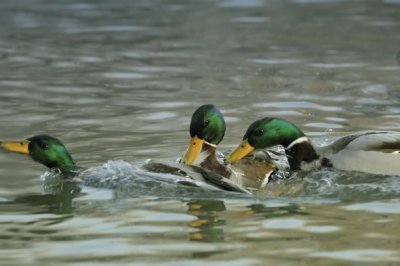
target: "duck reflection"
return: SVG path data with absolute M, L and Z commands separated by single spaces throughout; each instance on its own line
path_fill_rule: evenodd
M 189 238 L 193 241 L 216 242 L 224 242 L 224 227 L 226 224 L 226 220 L 220 218 L 218 213 L 226 210 L 224 202 L 219 200 L 205 199 L 200 199 L 191 201 L 187 204 L 188 208 L 188 213 L 197 217 L 197 219 L 193 221 L 188 225 L 199 230 L 195 232 L 191 232 Z
M 28 207 L 30 212 L 41 212 L 45 211 L 46 213 L 61 214 L 72 214 L 73 210 L 72 200 L 74 196 L 70 194 L 57 194 L 55 195 L 51 194 L 37 195 L 33 194 L 31 195 L 27 195 L 17 196 L 14 200 L 6 203 L 16 206 L 16 204 L 21 205 L 21 208 Z
M 249 208 L 239 214 L 243 217 L 258 215 L 268 219 L 272 218 L 288 216 L 292 216 L 293 214 L 304 215 L 308 215 L 308 213 L 303 210 L 302 209 L 299 205 L 295 204 L 291 204 L 282 206 L 266 206 L 263 204 L 253 204 L 247 207 Z
M 2 202 L 0 207 L 5 212 L 8 208 L 12 208 L 14 210 L 28 211 L 31 213 L 39 213 L 46 212 L 44 213 L 63 214 L 72 214 L 73 210 L 73 206 L 72 201 L 75 197 L 82 195 L 81 188 L 78 183 L 74 182 L 65 182 L 58 182 L 56 186 L 53 182 L 53 184 L 43 184 L 44 194 L 35 194 L 17 195 L 14 199 L 10 201 Z

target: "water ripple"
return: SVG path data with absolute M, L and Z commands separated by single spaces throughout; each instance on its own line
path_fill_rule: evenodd
M 399 261 L 400 259 L 398 251 L 391 250 L 375 249 L 361 249 L 359 250 L 347 250 L 337 251 L 315 252 L 310 254 L 309 256 L 314 257 L 319 257 L 335 259 L 341 260 L 345 260 L 365 262 L 380 262 L 395 261 Z
M 395 201 L 391 202 L 374 202 L 364 203 L 354 204 L 343 207 L 344 209 L 349 210 L 366 211 L 378 213 L 399 213 L 400 215 L 400 201 L 393 200 Z
M 334 112 L 342 111 L 341 107 L 332 106 L 322 105 L 316 103 L 308 102 L 303 102 L 305 101 L 300 102 L 294 101 L 290 101 L 292 102 L 281 102 L 261 103 L 257 103 L 253 104 L 254 107 L 259 108 L 287 108 L 294 109 L 299 108 L 308 109 L 312 109 L 321 111 Z
M 251 8 L 260 7 L 264 5 L 264 4 L 262 1 L 258 0 L 225 0 L 219 4 L 220 7 L 227 8 Z
M 128 79 L 126 80 L 133 79 L 147 79 L 151 77 L 150 75 L 146 74 L 131 72 L 109 72 L 107 73 L 102 73 L 101 76 L 106 78 L 113 79 Z
M 243 23 L 261 23 L 269 21 L 269 19 L 264 17 L 236 17 L 231 19 L 232 22 Z
M 99 33 L 116 32 L 114 33 L 123 32 L 132 32 L 148 30 L 147 28 L 139 26 L 125 25 L 109 25 L 111 26 L 93 27 L 94 28 L 86 27 L 75 28 L 69 27 L 64 29 L 64 32 L 72 34 L 93 33 Z
M 277 64 L 295 64 L 304 62 L 304 60 L 300 59 L 253 59 L 249 61 L 260 64 L 274 65 Z
M 356 68 L 368 66 L 366 64 L 362 63 L 313 63 L 309 65 L 314 67 L 321 68 Z

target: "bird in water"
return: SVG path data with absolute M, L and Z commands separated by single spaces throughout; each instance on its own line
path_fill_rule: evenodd
M 205 176 L 200 181 L 204 179 L 208 180 L 212 180 L 211 184 L 199 182 L 193 182 L 189 178 L 178 178 L 187 176 L 182 176 L 182 172 L 174 172 L 179 176 L 174 179 L 167 177 L 163 178 L 162 175 L 149 173 L 129 165 L 129 167 L 124 164 L 122 173 L 117 174 L 110 172 L 111 177 L 106 173 L 100 173 L 101 167 L 88 169 L 76 165 L 74 161 L 64 145 L 59 139 L 48 135 L 37 135 L 27 139 L 18 141 L 4 141 L 0 142 L 0 147 L 8 151 L 29 155 L 33 160 L 59 173 L 62 180 L 57 180 L 50 190 L 53 193 L 60 191 L 65 191 L 66 184 L 77 184 L 69 181 L 80 181 L 84 180 L 85 184 L 89 184 L 97 187 L 116 188 L 125 184 L 135 183 L 128 180 L 130 176 L 135 177 L 139 176 L 149 184 L 147 180 L 151 181 L 154 186 L 160 186 L 162 183 L 167 184 L 175 183 L 187 186 L 200 187 L 213 190 L 226 190 L 250 193 L 237 185 L 224 181 L 220 176 L 205 172 L 201 169 L 188 169 L 187 173 Z M 71 189 L 78 190 L 75 185 Z M 119 180 L 122 184 L 117 184 Z
M 77 166 L 69 153 L 66 148 L 60 140 L 54 137 L 47 135 L 37 135 L 24 140 L 18 141 L 4 141 L 0 142 L 0 147 L 8 151 L 25 154 L 29 155 L 33 160 L 46 166 L 49 168 L 55 168 L 60 170 L 60 172 L 68 176 L 71 175 L 75 175 L 84 169 L 84 168 Z
M 287 120 L 280 118 L 266 117 L 252 123 L 247 130 L 240 145 L 231 153 L 227 157 L 227 161 L 234 164 L 253 151 L 268 148 L 277 145 L 283 145 L 291 170 L 307 170 L 325 167 L 332 167 L 343 170 L 350 171 L 356 171 L 382 175 L 400 175 L 400 132 L 385 131 L 381 132 L 375 131 L 358 133 L 346 136 L 341 138 L 329 145 L 318 148 L 314 147 L 310 139 L 294 124 Z
M 244 158 L 241 162 L 229 167 L 219 161 L 216 155 L 216 147 L 222 140 L 225 134 L 226 126 L 223 116 L 218 108 L 214 105 L 210 104 L 206 104 L 199 107 L 192 115 L 190 126 L 190 140 L 186 151 L 181 161 L 183 164 L 198 166 L 218 174 L 226 178 L 231 180 L 240 186 L 257 188 L 264 187 L 268 182 L 270 177 L 277 169 L 276 164 L 267 153 L 260 153 L 255 156 L 251 155 Z
M 78 194 L 81 190 L 78 180 L 75 177 L 81 173 L 84 169 L 83 167 L 77 166 L 66 148 L 58 138 L 46 135 L 37 135 L 27 139 L 19 141 L 4 141 L 0 142 L 0 147 L 8 151 L 29 155 L 33 160 L 46 166 L 51 170 L 46 176 L 59 176 L 62 178 L 55 178 L 47 179 L 43 184 L 46 193 L 55 194 L 62 193 L 72 195 Z

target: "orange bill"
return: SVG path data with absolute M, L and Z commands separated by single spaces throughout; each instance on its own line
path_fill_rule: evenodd
M 0 142 L 0 147 L 8 151 L 26 154 L 29 154 L 29 145 L 30 141 L 26 140 L 22 140 L 24 141 L 8 141 Z
M 246 139 L 242 141 L 242 142 L 235 150 L 228 155 L 226 161 L 232 164 L 238 161 L 247 155 L 254 151 L 254 147 L 249 144 L 247 139 Z
M 195 136 L 193 137 L 192 137 L 189 143 L 188 148 L 184 156 L 183 157 L 182 161 L 184 164 L 191 165 L 193 164 L 201 151 L 204 143 L 204 140 L 201 139 L 196 136 Z

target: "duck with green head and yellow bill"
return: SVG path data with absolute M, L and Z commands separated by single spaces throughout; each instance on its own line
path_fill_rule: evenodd
M 259 187 L 265 186 L 269 179 L 271 174 L 277 170 L 277 166 L 267 153 L 262 156 L 248 156 L 239 163 L 232 169 L 219 162 L 216 156 L 216 147 L 222 140 L 225 134 L 226 126 L 224 118 L 220 111 L 214 104 L 201 105 L 193 114 L 190 125 L 190 134 L 191 138 L 187 150 L 182 159 L 182 163 L 189 165 L 194 165 L 216 173 L 237 183 L 244 186 Z
M 93 176 L 90 170 L 77 166 L 67 150 L 60 140 L 54 137 L 46 135 L 38 135 L 27 139 L 18 141 L 6 141 L 0 142 L 0 147 L 8 151 L 29 155 L 33 160 L 42 164 L 51 169 L 57 169 L 61 172 L 61 176 L 67 180 L 78 177 L 77 181 L 82 178 L 86 180 L 85 183 L 92 183 L 97 186 L 98 184 L 97 175 Z M 243 189 L 233 185 L 233 186 L 222 180 L 219 176 L 215 176 L 210 173 L 203 172 L 199 169 L 200 172 L 209 179 L 210 179 L 221 188 L 235 191 L 248 192 Z M 197 183 L 189 182 L 177 182 L 180 184 L 187 186 L 197 186 Z M 58 192 L 58 184 L 56 184 L 57 188 L 53 191 Z M 206 188 L 216 188 L 216 186 L 209 186 Z M 64 184 L 60 188 L 64 190 Z M 77 189 L 73 186 L 74 191 Z M 149 178 L 153 178 L 153 176 L 149 176 Z M 172 168 L 168 168 L 169 171 Z
M 186 152 L 182 158 L 181 162 L 188 165 L 195 165 L 215 172 L 225 177 L 230 176 L 230 171 L 225 166 L 220 164 L 216 157 L 216 147 L 222 140 L 225 134 L 226 128 L 225 120 L 217 107 L 210 104 L 199 106 L 199 108 L 192 115 L 190 126 L 190 135 L 191 137 Z
M 76 165 L 70 154 L 60 140 L 54 137 L 46 135 L 38 135 L 24 140 L 16 141 L 4 141 L 0 142 L 0 147 L 7 151 L 19 153 L 29 155 L 33 160 L 46 166 L 49 168 L 54 168 L 59 169 L 63 173 L 76 173 L 83 169 Z
M 346 136 L 339 139 L 330 145 L 319 148 L 315 148 L 309 138 L 294 124 L 287 120 L 280 118 L 267 117 L 256 121 L 250 125 L 246 132 L 240 145 L 231 153 L 227 157 L 227 161 L 233 164 L 237 163 L 245 156 L 256 150 L 268 148 L 277 145 L 283 145 L 291 170 L 308 170 L 323 167 L 332 167 L 343 170 L 350 171 L 356 171 L 382 175 L 400 175 L 400 132 L 393 132 L 389 131 L 383 132 L 374 131 L 358 133 Z
M 225 132 L 225 122 L 219 110 L 214 105 L 204 105 L 197 109 L 193 115 L 190 128 L 191 139 L 187 150 L 180 163 L 150 161 L 143 165 L 143 169 L 153 172 L 177 175 L 186 178 L 182 182 L 186 185 L 201 186 L 208 189 L 214 189 L 252 194 L 240 185 L 224 177 L 230 174 L 230 171 L 220 164 L 215 156 L 216 145 L 222 140 Z

